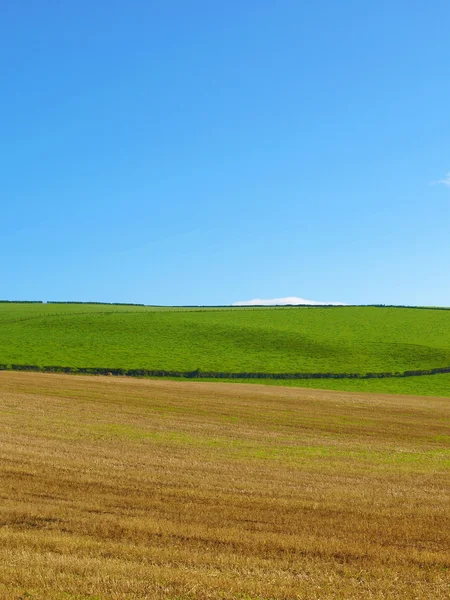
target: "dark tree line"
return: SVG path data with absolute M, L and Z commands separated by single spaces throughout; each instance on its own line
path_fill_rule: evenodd
M 17 300 L 0 300 L 0 303 L 4 303 L 21 304 L 43 304 L 43 301 Z
M 310 308 L 318 309 L 325 308 L 332 309 L 355 308 L 364 308 L 368 307 L 381 308 L 423 309 L 424 310 L 450 310 L 450 307 L 426 306 L 402 305 L 369 304 L 363 305 L 273 305 L 269 306 L 265 305 L 247 305 L 241 306 L 219 305 L 212 306 L 198 305 L 183 305 L 175 306 L 147 305 L 140 303 L 97 302 L 75 301 L 47 301 L 47 302 L 36 300 L 0 300 L 0 303 L 27 304 L 69 304 L 119 306 L 134 306 L 158 308 L 172 308 L 201 309 L 210 310 L 215 308 L 219 309 L 240 310 L 248 310 L 262 308 L 286 308 L 305 309 Z
M 28 371 L 41 372 L 123 376 L 134 377 L 175 377 L 193 379 L 197 378 L 218 379 L 277 379 L 281 380 L 296 379 L 362 379 L 385 378 L 397 378 L 450 373 L 450 367 L 406 371 L 402 372 L 354 373 L 273 373 L 251 372 L 231 372 L 203 371 L 199 369 L 188 371 L 153 369 L 124 369 L 120 368 L 84 367 L 45 366 L 18 364 L 0 364 L 0 370 Z

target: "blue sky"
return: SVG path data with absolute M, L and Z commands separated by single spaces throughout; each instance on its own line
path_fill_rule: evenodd
M 284 0 L 169 0 L 24 1 L 6 0 L 0 6 L 1 131 L 1 257 L 0 298 L 9 299 L 83 300 L 179 304 L 224 304 L 256 298 L 269 299 L 289 296 L 335 302 L 450 305 L 450 185 L 446 178 L 450 168 L 450 46 L 448 39 L 450 4 L 447 0 L 314 1 Z

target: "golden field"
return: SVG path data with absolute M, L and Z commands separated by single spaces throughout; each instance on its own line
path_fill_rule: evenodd
M 443 398 L 381 395 L 240 384 L 177 382 L 120 378 L 0 372 L 0 598 L 9 600 L 166 599 L 306 599 L 391 599 L 448 600 L 450 596 L 450 401 Z

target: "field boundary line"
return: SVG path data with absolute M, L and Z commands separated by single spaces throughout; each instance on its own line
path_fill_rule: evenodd
M 0 371 L 21 371 L 51 373 L 84 374 L 95 375 L 105 375 L 135 377 L 172 377 L 190 379 L 265 379 L 279 380 L 300 379 L 306 380 L 311 379 L 370 379 L 414 377 L 421 376 L 450 373 L 450 367 L 441 367 L 432 369 L 414 370 L 395 373 L 389 372 L 345 373 L 274 373 L 252 372 L 232 372 L 202 371 L 198 369 L 191 371 L 184 371 L 157 369 L 131 369 L 91 367 L 48 366 L 0 363 Z

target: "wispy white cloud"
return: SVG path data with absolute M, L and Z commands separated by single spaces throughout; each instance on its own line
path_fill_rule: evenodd
M 265 306 L 278 305 L 338 305 L 343 306 L 343 303 L 335 302 L 325 302 L 309 300 L 297 297 L 284 297 L 286 298 L 264 299 L 256 299 L 245 301 L 234 302 L 232 306 L 250 306 L 261 305 Z
M 444 185 L 448 187 L 450 187 L 450 173 L 449 171 L 443 179 L 432 182 L 432 185 Z

